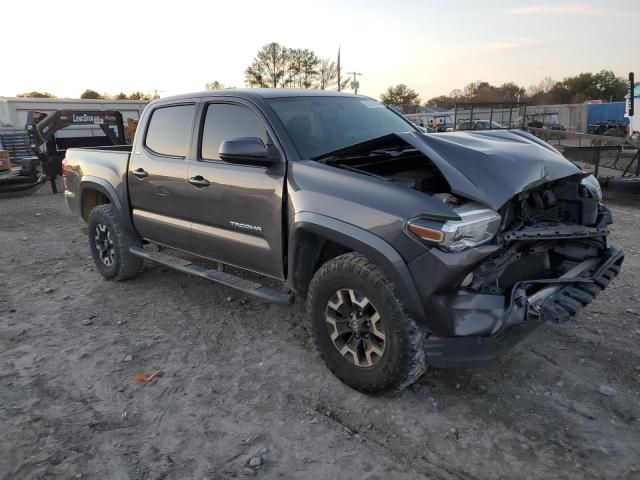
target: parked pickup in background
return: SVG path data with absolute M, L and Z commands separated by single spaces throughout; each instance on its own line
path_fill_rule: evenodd
M 284 90 L 220 90 L 162 99 L 150 102 L 142 117 L 132 146 L 67 150 L 64 168 L 67 205 L 88 223 L 89 245 L 98 270 L 106 279 L 125 280 L 140 273 L 143 258 L 277 303 L 289 304 L 295 296 L 305 297 L 315 343 L 327 366 L 345 383 L 364 392 L 396 391 L 416 381 L 429 365 L 440 367 L 470 364 L 492 359 L 545 321 L 565 322 L 586 305 L 619 273 L 624 253 L 607 243 L 611 212 L 601 204 L 601 191 L 595 178 L 577 168 L 551 146 L 522 131 L 478 131 L 425 134 L 385 105 L 366 97 L 328 92 Z M 282 281 L 280 291 L 224 270 L 229 265 Z M 198 264 L 198 257 L 218 261 L 221 268 L 211 269 Z M 188 261 L 168 253 L 175 250 L 190 253 Z

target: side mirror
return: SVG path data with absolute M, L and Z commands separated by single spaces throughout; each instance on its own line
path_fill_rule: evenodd
M 261 139 L 256 137 L 242 137 L 223 141 L 220 145 L 219 150 L 219 155 L 220 159 L 226 162 L 236 164 L 260 166 L 267 167 L 275 163 L 275 159 L 269 156 L 265 145 Z

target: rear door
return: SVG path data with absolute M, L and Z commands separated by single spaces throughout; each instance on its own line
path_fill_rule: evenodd
M 131 159 L 128 174 L 128 185 L 134 226 L 142 237 L 161 244 L 188 251 L 190 247 L 190 233 L 191 223 L 186 214 L 189 208 L 186 202 L 192 187 L 187 182 L 187 163 L 191 155 L 191 143 L 196 107 L 195 103 L 158 105 L 151 113 L 141 140 L 136 143 Z
M 206 257 L 283 280 L 282 208 L 283 204 L 283 186 L 286 164 L 282 150 L 272 141 L 275 137 L 262 113 L 249 102 L 239 99 L 227 99 L 213 100 L 202 105 L 199 127 L 200 135 L 194 145 L 197 155 L 188 162 L 188 178 L 191 183 L 188 196 L 192 224 L 193 252 Z M 227 163 L 219 159 L 218 150 L 222 141 L 242 137 L 260 137 L 271 153 L 280 159 L 271 168 Z

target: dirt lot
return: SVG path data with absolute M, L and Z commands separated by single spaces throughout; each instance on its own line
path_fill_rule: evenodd
M 616 222 L 612 237 L 627 253 L 622 275 L 572 324 L 543 326 L 526 341 L 486 369 L 447 371 L 430 370 L 416 385 L 396 396 L 368 397 L 343 386 L 321 363 L 312 346 L 301 302 L 290 308 L 268 305 L 198 279 L 149 265 L 141 277 L 123 284 L 104 281 L 94 270 L 80 220 L 69 214 L 61 195 L 52 196 L 46 186 L 36 196 L 0 201 L 0 477 L 5 479 L 60 478 L 123 479 L 218 479 L 246 477 L 296 479 L 456 479 L 609 478 L 640 479 L 640 357 L 639 252 L 640 210 L 636 204 L 612 203 Z M 152 385 L 134 383 L 135 373 L 164 372 Z

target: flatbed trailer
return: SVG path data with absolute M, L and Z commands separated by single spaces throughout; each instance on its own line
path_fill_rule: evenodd
M 49 179 L 53 193 L 57 193 L 56 178 L 61 172 L 61 163 L 67 147 L 103 146 L 125 144 L 126 138 L 122 114 L 116 111 L 78 110 L 63 109 L 47 114 L 31 110 L 28 114 L 25 131 L 15 131 L 9 134 L 0 135 L 0 139 L 6 149 L 13 153 L 11 168 L 0 176 L 0 196 L 27 195 L 33 193 Z M 69 126 L 99 126 L 105 136 L 93 137 L 80 137 L 72 139 L 56 139 L 55 133 Z

